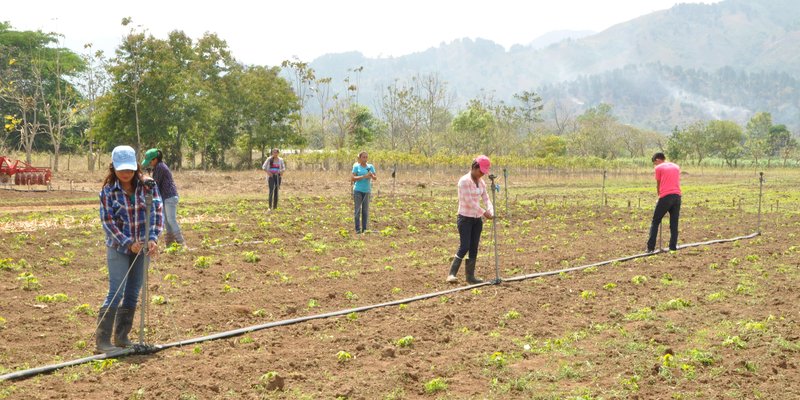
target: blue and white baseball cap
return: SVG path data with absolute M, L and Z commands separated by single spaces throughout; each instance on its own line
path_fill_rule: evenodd
M 128 146 L 118 146 L 113 149 L 112 154 L 112 162 L 115 170 L 129 170 L 136 171 L 138 167 L 137 166 L 137 161 L 135 151 L 132 147 Z

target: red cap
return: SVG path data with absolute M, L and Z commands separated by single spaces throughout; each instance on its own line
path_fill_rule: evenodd
M 483 155 L 479 155 L 475 160 L 478 164 L 480 168 L 480 171 L 484 174 L 488 174 L 490 169 L 491 164 L 490 160 L 487 156 Z

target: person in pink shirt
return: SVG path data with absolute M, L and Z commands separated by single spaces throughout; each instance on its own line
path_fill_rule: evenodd
M 677 251 L 678 230 L 681 202 L 680 175 L 680 170 L 679 166 L 671 162 L 667 162 L 663 153 L 660 152 L 653 155 L 652 160 L 655 166 L 655 179 L 657 183 L 657 191 L 659 198 L 654 212 L 647 244 L 647 253 L 655 252 L 656 240 L 660 224 L 662 219 L 666 213 L 670 213 L 670 232 L 669 251 Z
M 479 244 L 484 218 L 492 219 L 494 215 L 493 206 L 486 189 L 486 185 L 482 177 L 489 173 L 491 163 L 488 157 L 481 155 L 472 162 L 471 171 L 460 178 L 458 182 L 458 210 L 457 223 L 460 239 L 460 245 L 453 259 L 446 282 L 457 283 L 457 274 L 465 255 L 469 252 L 469 257 L 466 261 L 465 267 L 466 279 L 469 284 L 476 284 L 484 281 L 475 277 L 475 269 Z M 481 208 L 480 203 L 482 199 L 486 205 L 486 209 Z

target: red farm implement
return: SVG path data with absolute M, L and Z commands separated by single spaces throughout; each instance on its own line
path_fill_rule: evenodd
M 10 184 L 13 175 L 13 180 L 15 185 L 45 185 L 49 187 L 51 182 L 52 172 L 50 168 L 38 167 L 34 167 L 24 161 L 18 160 L 14 160 L 0 155 L 0 184 Z

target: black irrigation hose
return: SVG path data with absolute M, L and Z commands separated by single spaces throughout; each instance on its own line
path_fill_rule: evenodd
M 127 348 L 119 351 L 95 355 L 73 360 L 58 364 L 53 364 L 35 368 L 13 372 L 0 376 L 0 381 L 27 378 L 37 375 L 54 371 L 58 369 L 82 364 L 100 360 L 134 354 L 135 348 Z
M 644 257 L 652 256 L 661 252 L 664 250 L 659 250 L 652 253 L 643 253 L 595 263 L 591 264 L 567 268 L 559 270 L 549 271 L 542 272 L 524 275 L 503 279 L 504 282 L 520 281 L 545 276 L 556 275 L 561 273 L 577 271 L 592 267 L 602 266 L 616 262 L 622 262 Z M 731 242 L 745 239 L 749 239 L 759 235 L 760 235 L 759 231 L 748 235 L 725 239 L 712 240 L 710 241 L 685 244 L 677 246 L 677 249 L 681 249 L 701 246 L 719 243 Z
M 494 280 L 485 282 L 393 301 L 348 309 L 261 324 L 191 339 L 174 342 L 161 345 L 145 346 L 136 345 L 132 347 L 113 352 L 95 355 L 62 363 L 49 365 L 0 375 L 0 381 L 27 378 L 44 373 L 48 373 L 58 369 L 111 358 L 115 358 L 132 355 L 153 353 L 174 347 L 180 347 L 208 341 L 233 337 L 260 330 L 295 324 L 317 319 L 324 319 L 356 312 L 363 312 L 378 308 L 403 304 L 436 297 L 483 286 L 495 284 Z M 503 279 L 502 282 L 513 282 L 585 269 L 654 255 L 655 253 L 643 253 L 595 263 L 552 271 L 548 271 L 524 275 Z M 752 238 L 761 234 L 757 232 L 745 236 L 679 245 L 678 249 L 728 242 Z

